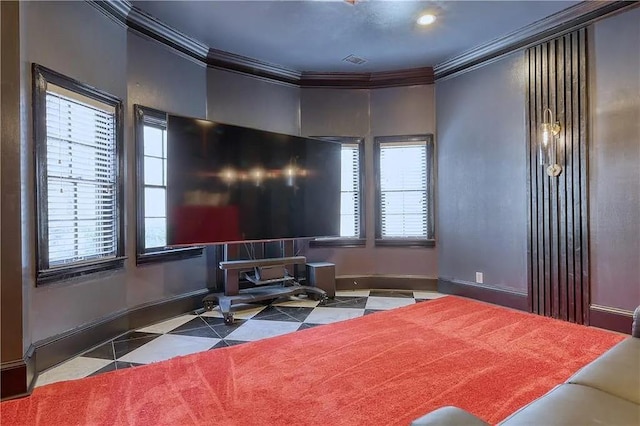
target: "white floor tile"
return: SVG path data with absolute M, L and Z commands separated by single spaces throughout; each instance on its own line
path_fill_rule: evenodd
M 366 304 L 365 308 L 375 310 L 387 310 L 414 304 L 415 300 L 413 298 L 391 297 L 369 297 Z
M 87 376 L 104 367 L 113 362 L 113 360 L 99 359 L 84 357 L 76 357 L 39 375 L 35 386 L 40 386 L 61 381 L 79 379 Z
M 318 307 L 313 310 L 305 320 L 305 323 L 326 324 L 337 322 L 359 317 L 364 314 L 364 309 L 350 308 L 342 308 Z
M 336 292 L 336 296 L 343 297 L 368 297 L 370 293 L 370 290 L 339 290 L 337 291 Z
M 232 306 L 231 312 L 233 312 L 235 319 L 240 319 L 245 320 L 251 318 L 263 310 L 267 306 L 263 305 L 249 305 L 245 304 L 241 305 Z M 220 311 L 218 306 L 211 311 L 206 311 L 200 316 L 219 318 L 224 318 Z
M 120 361 L 146 364 L 166 360 L 178 356 L 186 355 L 207 350 L 218 343 L 221 339 L 165 334 L 140 347 L 118 359 Z
M 414 291 L 413 294 L 414 294 L 414 298 L 419 299 L 435 299 L 447 296 L 446 294 L 438 293 L 440 292 L 430 291 Z
M 225 339 L 243 341 L 253 341 L 285 334 L 297 331 L 301 323 L 295 322 L 260 320 L 251 320 L 239 326 L 238 329 L 229 334 Z
M 149 326 L 136 330 L 137 331 L 142 332 L 164 334 L 192 320 L 198 316 L 192 315 L 182 315 L 184 316 L 177 317 Z

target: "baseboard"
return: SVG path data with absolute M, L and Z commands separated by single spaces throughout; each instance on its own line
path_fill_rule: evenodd
M 140 328 L 162 320 L 188 312 L 202 307 L 202 298 L 209 293 L 209 289 L 204 289 L 162 300 L 141 305 L 131 309 L 115 313 L 98 321 L 50 338 L 34 343 L 35 351 L 35 372 L 41 372 L 66 360 L 114 338 L 132 329 Z
M 34 348 L 32 345 L 22 359 L 10 362 L 0 364 L 0 401 L 23 397 L 29 395 L 33 389 L 37 375 L 35 371 L 35 357 Z
M 425 276 L 403 275 L 367 275 L 363 276 L 357 275 L 336 276 L 336 290 L 378 289 L 417 290 L 432 291 L 436 291 L 437 287 L 437 279 Z
M 529 311 L 529 306 L 527 294 L 510 290 L 487 286 L 465 281 L 440 278 L 438 280 L 438 291 L 442 293 L 462 296 L 516 309 L 524 311 Z
M 619 332 L 627 334 L 631 334 L 633 319 L 633 312 L 625 310 L 592 304 L 589 310 L 589 325 L 592 326 Z

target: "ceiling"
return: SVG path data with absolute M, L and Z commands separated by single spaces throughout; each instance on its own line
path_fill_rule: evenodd
M 213 48 L 299 71 L 328 72 L 376 72 L 433 66 L 486 42 L 496 39 L 580 2 L 574 1 L 455 1 L 364 0 L 351 4 L 342 0 L 274 1 L 228 1 L 134 1 L 133 5 L 181 32 Z M 437 16 L 436 23 L 426 27 L 419 27 L 416 23 L 417 16 L 427 11 Z M 349 55 L 355 55 L 368 61 L 358 66 L 342 60 Z

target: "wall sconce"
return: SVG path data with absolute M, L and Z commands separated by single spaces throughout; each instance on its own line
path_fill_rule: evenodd
M 562 167 L 557 162 L 557 158 L 556 140 L 561 128 L 559 122 L 554 121 L 553 112 L 548 108 L 546 108 L 543 113 L 543 122 L 541 125 L 541 140 L 539 146 L 539 160 L 541 166 L 547 166 L 546 171 L 549 176 L 556 177 L 560 175 L 562 171 Z M 547 117 L 550 119 L 547 121 Z

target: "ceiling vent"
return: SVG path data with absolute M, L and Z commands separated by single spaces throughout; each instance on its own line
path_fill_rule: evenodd
M 359 65 L 363 64 L 367 62 L 367 60 L 356 56 L 352 54 L 343 59 L 343 61 L 349 62 L 355 64 L 355 65 Z

